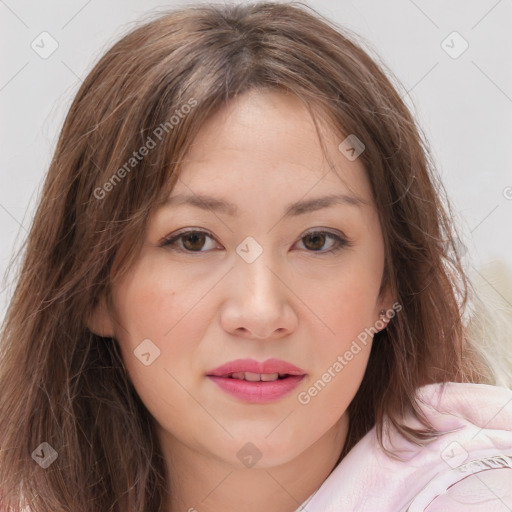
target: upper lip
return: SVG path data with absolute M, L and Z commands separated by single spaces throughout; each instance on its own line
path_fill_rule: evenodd
M 271 374 L 276 373 L 292 375 L 304 375 L 305 371 L 298 367 L 292 364 L 282 360 L 271 358 L 263 362 L 259 362 L 253 359 L 239 359 L 228 362 L 214 369 L 207 372 L 207 375 L 212 376 L 223 376 L 239 372 L 248 372 L 260 374 Z

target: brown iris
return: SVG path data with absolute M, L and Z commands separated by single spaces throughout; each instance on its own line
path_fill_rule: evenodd
M 183 245 L 187 250 L 196 251 L 201 250 L 204 244 L 207 234 L 198 232 L 196 233 L 190 233 L 182 235 Z M 191 243 L 187 245 L 186 241 L 190 241 Z
M 324 246 L 325 242 L 325 234 L 319 233 L 313 233 L 315 234 L 310 234 L 303 237 L 304 243 L 304 245 L 310 249 L 317 250 L 321 249 Z M 308 247 L 307 240 L 312 241 L 312 246 Z

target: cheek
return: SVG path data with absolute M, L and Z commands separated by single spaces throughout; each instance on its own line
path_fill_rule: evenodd
M 144 402 L 157 404 L 161 409 L 160 395 L 176 396 L 180 394 L 179 382 L 185 382 L 193 375 L 197 374 L 197 350 L 206 330 L 210 324 L 210 315 L 214 313 L 205 296 L 213 285 L 203 276 L 194 276 L 179 270 L 170 271 L 167 263 L 161 258 L 142 256 L 123 279 L 115 283 L 113 297 L 117 322 L 115 336 L 119 343 L 124 363 L 135 387 Z M 148 346 L 150 356 L 145 358 L 153 361 L 147 366 L 136 356 L 141 354 L 140 346 Z M 191 287 L 191 282 L 199 284 Z M 148 344 L 147 339 L 154 345 Z
M 314 386 L 307 391 L 306 400 L 318 393 L 323 395 L 317 405 L 323 402 L 333 408 L 333 417 L 347 406 L 357 391 L 364 374 L 371 349 L 373 330 L 378 319 L 376 307 L 383 267 L 379 254 L 379 248 L 374 246 L 364 251 L 354 251 L 346 256 L 338 268 L 331 270 L 328 285 L 315 289 L 314 293 L 309 293 L 308 303 L 322 321 L 318 323 L 318 332 L 322 331 L 321 342 L 315 344 L 314 349 L 316 362 L 312 378 L 308 384 Z
M 332 338 L 337 339 L 339 343 L 343 343 L 359 334 L 364 329 L 373 325 L 377 321 L 376 312 L 377 301 L 382 274 L 382 266 L 369 257 L 355 252 L 346 258 L 336 270 L 332 269 L 329 274 L 329 279 L 324 281 L 323 286 L 309 288 L 308 303 L 311 307 L 325 323 Z
M 186 293 L 180 293 L 179 283 L 169 275 L 157 270 L 157 266 L 145 264 L 141 259 L 123 279 L 116 284 L 113 291 L 116 317 L 118 322 L 116 326 L 116 338 L 119 344 L 122 358 L 130 379 L 144 405 L 157 421 L 165 423 L 166 419 L 179 415 L 190 398 L 180 384 L 185 382 L 189 369 L 187 365 L 192 359 L 194 347 L 193 342 L 200 337 L 194 330 L 200 328 L 188 300 L 184 301 Z
M 125 277 L 114 285 L 114 300 L 116 316 L 119 322 L 118 331 L 119 338 L 124 344 L 140 342 L 144 338 L 157 339 L 165 342 L 181 323 L 187 323 L 193 314 L 193 304 L 198 301 L 201 289 L 184 286 L 184 272 L 165 272 L 165 265 L 160 265 L 158 259 L 156 262 L 143 257 L 133 266 Z
M 135 385 L 138 381 L 143 387 L 158 386 L 163 381 L 169 380 L 170 375 L 165 372 L 166 368 L 174 372 L 177 360 L 183 366 L 185 362 L 191 360 L 185 354 L 194 350 L 194 340 L 201 339 L 198 333 L 201 328 L 198 315 L 193 306 L 195 294 L 190 292 L 184 293 L 179 282 L 168 273 L 161 272 L 156 265 L 147 265 L 142 258 L 124 278 L 115 284 L 113 292 L 113 299 L 115 306 L 116 325 L 115 336 L 119 343 L 125 365 Z M 149 354 L 144 360 L 142 354 Z
M 374 302 L 368 298 L 374 288 L 363 284 L 361 280 L 353 281 L 345 277 L 337 282 L 348 285 L 343 292 L 338 291 L 334 294 L 324 296 L 320 311 L 323 313 L 322 319 L 329 329 L 321 329 L 325 333 L 320 341 L 307 348 L 315 363 L 310 376 L 298 397 L 299 403 L 308 409 L 308 414 L 313 417 L 321 417 L 323 425 L 333 425 L 346 410 L 356 393 L 364 376 L 372 344 L 372 332 L 369 328 L 374 325 L 373 310 Z

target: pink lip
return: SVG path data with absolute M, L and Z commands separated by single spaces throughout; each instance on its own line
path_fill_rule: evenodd
M 207 376 L 214 382 L 224 391 L 229 394 L 247 402 L 256 403 L 263 403 L 278 400 L 293 390 L 305 376 L 305 372 L 296 366 L 281 360 L 275 359 L 269 359 L 263 362 L 259 362 L 252 359 L 239 359 L 227 363 L 215 369 L 208 372 Z M 265 381 L 251 382 L 228 377 L 226 375 L 237 372 L 247 372 L 269 374 L 274 373 L 289 374 L 286 378 L 275 380 L 277 381 Z
M 281 373 L 286 373 L 290 375 L 304 375 L 306 372 L 300 368 L 288 362 L 272 358 L 263 362 L 259 362 L 253 359 L 239 359 L 231 361 L 214 369 L 207 372 L 207 376 L 218 376 L 222 377 L 231 373 L 242 372 L 249 372 L 262 374 Z

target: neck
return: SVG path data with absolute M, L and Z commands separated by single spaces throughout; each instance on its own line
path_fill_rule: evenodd
M 169 480 L 166 512 L 238 512 L 242 509 L 246 512 L 261 512 L 261 510 L 271 510 L 281 512 L 295 512 L 322 484 L 334 468 L 343 448 L 348 430 L 348 417 L 346 413 L 338 422 L 313 444 L 291 458 L 279 457 L 284 460 L 277 464 L 265 460 L 265 455 L 252 467 L 246 467 L 229 460 L 223 460 L 198 448 L 184 444 L 167 432 L 158 429 L 168 469 Z

